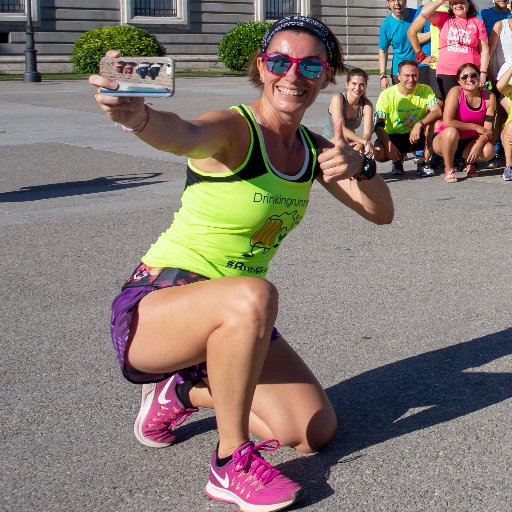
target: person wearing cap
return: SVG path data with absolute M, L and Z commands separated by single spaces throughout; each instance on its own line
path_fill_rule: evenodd
M 219 442 L 212 453 L 206 493 L 212 499 L 235 504 L 243 511 L 279 510 L 294 504 L 305 494 L 303 488 L 265 460 L 264 454 L 285 444 L 307 454 L 325 447 L 333 439 L 338 425 L 332 404 L 310 369 L 274 326 L 278 310 L 278 289 L 266 278 L 270 261 L 289 232 L 301 222 L 314 179 L 343 204 L 372 223 L 387 224 L 393 220 L 393 203 L 386 183 L 377 175 L 374 161 L 354 150 L 344 139 L 342 121 L 335 124 L 335 144 L 301 125 L 301 120 L 322 89 L 335 81 L 335 75 L 344 69 L 340 47 L 333 33 L 322 22 L 305 16 L 288 16 L 275 23 L 263 37 L 260 51 L 249 64 L 250 81 L 262 91 L 257 101 L 223 110 L 212 110 L 189 122 L 172 112 L 158 110 L 138 98 L 125 98 L 97 92 L 96 101 L 109 118 L 157 149 L 189 157 L 181 206 L 169 228 L 152 245 L 113 303 L 111 331 L 121 369 L 126 379 L 142 385 L 142 403 L 134 428 L 137 439 L 146 446 L 160 448 L 179 440 L 179 426 L 200 407 L 215 409 Z M 88 80 L 98 88 L 116 89 L 118 84 L 95 74 Z M 250 432 L 261 440 L 255 443 L 249 436 Z

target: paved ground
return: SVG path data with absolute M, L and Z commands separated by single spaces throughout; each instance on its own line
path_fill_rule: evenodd
M 281 291 L 280 329 L 312 366 L 336 406 L 341 426 L 335 441 L 324 453 L 300 457 L 288 448 L 269 458 L 305 485 L 309 496 L 297 509 L 312 511 L 510 511 L 512 507 L 510 413 L 512 386 L 511 272 L 510 268 L 512 185 L 491 172 L 451 186 L 436 178 L 417 179 L 410 161 L 404 179 L 390 179 L 388 164 L 379 167 L 394 196 L 397 217 L 391 226 L 372 226 L 341 207 L 315 186 L 308 215 L 282 248 L 270 276 Z M 203 494 L 210 454 L 216 442 L 214 417 L 205 412 L 179 429 L 182 442 L 168 449 L 152 450 L 137 443 L 130 429 L 138 408 L 138 389 L 121 378 L 108 337 L 109 306 L 112 298 L 145 249 L 168 224 L 183 188 L 183 159 L 157 152 L 113 127 L 92 102 L 92 90 L 83 80 L 39 83 L 0 82 L 0 253 L 4 263 L 2 294 L 1 425 L 3 469 L 0 478 L 0 511 L 230 511 L 235 507 L 209 501 Z M 189 117 L 212 107 L 225 107 L 257 96 L 245 78 L 178 78 L 175 98 L 154 102 Z M 332 89 L 323 93 L 305 121 L 314 129 L 321 126 Z M 372 81 L 370 97 L 378 92 Z

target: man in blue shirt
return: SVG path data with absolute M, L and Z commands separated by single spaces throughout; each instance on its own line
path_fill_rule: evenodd
M 381 89 L 385 89 L 391 85 L 398 83 L 398 67 L 399 63 L 405 60 L 415 60 L 415 53 L 410 43 L 406 32 L 417 14 L 416 9 L 408 8 L 406 0 L 386 0 L 387 5 L 391 12 L 383 21 L 380 30 L 378 47 L 379 51 L 380 84 Z M 386 73 L 388 57 L 388 50 L 390 45 L 393 49 L 393 56 L 391 70 L 391 81 Z
M 495 0 L 493 8 L 481 9 L 477 16 L 483 20 L 486 28 L 487 36 L 489 37 L 493 28 L 495 23 L 504 19 L 512 17 L 508 7 L 508 0 Z

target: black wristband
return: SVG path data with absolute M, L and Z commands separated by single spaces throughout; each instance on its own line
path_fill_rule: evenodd
M 369 180 L 375 177 L 376 173 L 376 164 L 375 160 L 365 155 L 361 155 L 362 157 L 362 165 L 360 170 L 353 178 L 359 181 L 364 181 Z

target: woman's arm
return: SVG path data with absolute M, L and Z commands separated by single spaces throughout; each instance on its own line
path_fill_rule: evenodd
M 480 87 L 484 87 L 485 83 L 487 80 L 487 76 L 490 58 L 489 60 L 489 44 L 487 40 L 480 40 L 480 44 L 481 48 L 480 56 L 481 60 L 480 65 Z
M 494 119 L 496 108 L 496 99 L 494 94 L 486 91 L 486 96 L 487 106 L 485 120 L 480 132 L 478 130 L 479 135 L 466 158 L 466 162 L 469 164 L 475 162 L 481 153 L 486 143 L 493 141 L 493 133 Z
M 507 71 L 505 71 L 498 81 L 496 86 L 500 93 L 507 96 L 512 93 L 512 85 L 508 83 L 512 80 L 512 62 Z
M 379 49 L 378 52 L 379 67 L 380 73 L 380 86 L 382 90 L 390 86 L 391 82 L 386 72 L 387 68 L 388 54 L 388 49 Z
M 363 133 L 362 137 L 366 140 L 371 140 L 374 129 L 374 110 L 373 105 L 370 100 L 366 99 L 363 111 L 363 117 L 362 121 L 363 129 Z
M 413 21 L 407 31 L 407 35 L 413 49 L 415 53 L 421 51 L 421 46 L 419 36 L 421 30 L 427 21 L 424 16 L 418 15 Z
M 341 202 L 366 219 L 376 224 L 388 224 L 392 222 L 394 215 L 394 206 L 388 186 L 378 174 L 370 180 L 358 181 L 354 179 L 342 180 L 332 183 L 326 183 L 321 175 L 317 179 L 331 195 Z
M 184 120 L 174 113 L 159 111 L 144 104 L 144 98 L 119 97 L 103 94 L 96 94 L 95 98 L 100 107 L 112 121 L 121 124 L 130 130 L 142 140 L 158 149 L 178 155 L 183 155 L 194 158 L 203 159 L 225 152 L 231 147 L 231 141 L 236 140 L 243 128 L 240 122 L 241 117 L 236 112 L 224 110 L 211 111 L 192 121 Z M 98 75 L 92 75 L 88 81 L 95 86 L 116 89 L 117 83 Z
M 436 0 L 426 4 L 422 7 L 421 11 L 416 19 L 421 16 L 426 20 L 434 24 L 436 24 L 438 20 L 438 15 L 437 10 L 446 0 Z
M 488 77 L 492 78 L 496 75 L 494 75 L 493 65 L 494 55 L 496 51 L 498 42 L 499 41 L 502 28 L 502 24 L 500 20 L 494 25 L 489 38 L 489 56 Z
M 487 141 L 491 141 L 493 136 L 495 116 L 496 116 L 496 107 L 497 103 L 496 96 L 491 92 L 486 91 L 487 97 L 487 106 L 486 115 L 484 123 L 485 135 Z
M 363 160 L 362 155 L 352 150 L 344 140 L 343 135 L 342 124 L 336 123 L 335 128 L 336 143 L 333 148 L 331 143 L 319 135 L 315 134 L 319 146 L 325 150 L 318 158 L 322 172 L 317 179 L 334 197 L 366 219 L 377 224 L 387 224 L 392 221 L 394 214 L 394 207 L 390 192 L 385 182 L 379 175 L 375 175 L 372 179 L 361 181 L 352 178 L 361 171 Z

